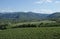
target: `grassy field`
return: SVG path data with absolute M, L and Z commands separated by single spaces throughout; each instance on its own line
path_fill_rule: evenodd
M 45 27 L 26 27 L 24 28 L 24 27 L 22 28 L 21 27 L 19 28 L 18 26 L 24 25 L 23 24 L 36 24 L 36 26 L 41 23 L 45 24 L 45 23 L 49 23 L 49 24 L 52 23 L 53 24 L 53 23 L 57 23 L 55 21 L 23 22 L 23 23 L 16 23 L 16 24 L 8 23 L 7 29 L 4 29 L 4 30 L 0 30 L 0 39 L 60 39 L 60 26 L 57 27 L 54 27 L 55 25 L 53 27 L 49 27 L 47 25 L 46 26 L 44 25 Z M 16 27 L 17 26 L 18 28 L 12 28 L 12 27 Z M 41 25 L 40 25 L 41 26 Z M 47 27 L 46 27 L 47 26 Z
M 4 30 L 0 30 L 0 39 L 60 39 L 60 27 L 48 27 L 50 28 L 46 27 L 41 27 L 39 28 L 20 28 L 10 29 Z

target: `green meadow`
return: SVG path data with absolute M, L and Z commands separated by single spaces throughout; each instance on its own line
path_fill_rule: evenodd
M 0 30 L 0 39 L 60 39 L 60 27 L 43 27 L 39 28 L 18 28 L 12 29 L 2 30 L 4 31 Z
M 41 21 L 37 22 L 30 22 L 16 23 L 17 24 L 13 23 L 15 24 L 9 23 L 5 25 L 0 25 L 1 26 L 7 26 L 5 28 L 1 27 L 0 28 L 3 30 L 0 30 L 0 39 L 60 39 L 60 22 L 59 24 L 54 21 Z

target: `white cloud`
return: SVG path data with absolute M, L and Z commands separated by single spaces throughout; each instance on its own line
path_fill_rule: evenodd
M 60 4 L 60 1 L 55 1 L 56 4 Z
M 16 10 L 16 9 L 4 8 L 5 9 L 0 9 L 0 12 L 15 12 Z
M 46 2 L 51 3 L 54 1 L 52 0 L 40 0 L 36 2 L 34 3 L 36 4 L 48 3 Z
M 48 3 L 59 4 L 60 4 L 60 1 L 56 0 L 39 0 L 35 2 L 35 4 L 39 4 Z
M 42 2 L 39 1 L 34 3 L 37 4 L 42 4 L 44 2 L 40 1 Z
M 43 9 L 39 12 L 49 14 L 53 13 L 53 11 L 48 9 Z
M 15 12 L 12 10 L 0 10 L 0 12 Z
M 41 4 L 46 0 L 38 0 L 40 1 L 36 1 L 35 4 Z
M 48 3 L 54 2 L 51 0 L 46 0 L 46 2 L 50 2 Z
M 31 11 L 35 12 L 45 14 L 49 14 L 53 13 L 53 11 L 48 9 L 35 9 Z
M 48 14 L 54 13 L 53 12 L 53 11 L 46 9 L 36 9 L 32 10 L 24 11 L 25 12 L 29 12 L 29 11 L 37 13 Z M 14 12 L 14 10 L 9 10 L 3 9 L 5 10 L 0 10 L 0 12 Z

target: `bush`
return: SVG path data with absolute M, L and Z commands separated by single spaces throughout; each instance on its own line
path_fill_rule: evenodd
M 34 24 L 22 24 L 24 25 L 19 25 L 12 28 L 20 28 L 31 27 L 38 27 Z
M 0 25 L 0 30 L 8 29 L 7 28 L 8 24 L 4 24 Z
M 60 23 L 41 23 L 37 26 L 40 27 L 60 27 Z

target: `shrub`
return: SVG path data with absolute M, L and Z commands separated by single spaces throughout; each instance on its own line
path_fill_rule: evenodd
M 19 25 L 12 28 L 20 28 L 31 27 L 38 27 L 34 24 L 22 24 L 24 25 Z
M 1 25 L 0 26 L 1 31 L 2 30 L 7 29 L 8 24 L 3 24 Z

